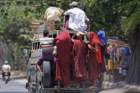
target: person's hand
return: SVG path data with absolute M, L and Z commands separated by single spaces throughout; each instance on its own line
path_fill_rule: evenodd
M 95 51 L 98 52 L 100 50 L 97 48 L 95 48 Z
M 88 43 L 88 48 L 94 51 L 95 53 L 95 48 L 89 44 Z
M 54 46 L 53 55 L 56 56 L 57 56 L 57 48 L 58 47 Z
M 53 56 L 56 57 L 57 57 L 57 53 L 54 53 L 53 51 Z

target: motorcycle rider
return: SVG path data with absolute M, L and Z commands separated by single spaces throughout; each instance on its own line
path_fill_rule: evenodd
M 11 76 L 10 70 L 11 72 L 11 66 L 9 65 L 7 59 L 2 66 L 2 78 L 5 79 L 6 74 L 8 77 L 9 80 L 10 78 L 10 74 Z

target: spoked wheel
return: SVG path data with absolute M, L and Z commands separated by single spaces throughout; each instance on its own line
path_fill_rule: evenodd
M 6 85 L 10 80 L 9 75 L 8 77 L 7 75 L 4 79 Z
M 38 72 L 37 70 L 37 75 L 36 79 L 37 77 L 36 82 L 36 92 L 34 93 L 42 93 L 43 86 L 42 85 L 42 75 L 39 70 Z
M 35 82 L 30 82 L 28 86 L 28 93 L 39 93 L 38 90 L 37 83 Z
M 7 78 L 5 81 L 5 84 L 7 84 L 9 80 Z
M 36 88 L 31 86 L 30 84 L 28 88 L 28 93 L 36 93 Z
M 34 93 L 42 93 L 42 87 L 39 83 L 36 87 L 36 92 Z

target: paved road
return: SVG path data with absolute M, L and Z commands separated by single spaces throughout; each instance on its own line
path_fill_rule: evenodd
M 8 82 L 10 83 L 6 84 L 0 79 L 0 93 L 28 93 L 26 89 L 25 90 L 25 86 L 26 80 L 24 79 L 12 80 Z
M 105 90 L 99 93 L 125 93 L 126 90 L 124 89 L 119 88 L 121 89 L 115 89 Z

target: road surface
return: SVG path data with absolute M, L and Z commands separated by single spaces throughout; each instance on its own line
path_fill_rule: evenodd
M 124 89 L 119 88 L 121 89 L 115 89 L 105 90 L 99 93 L 125 93 L 126 90 Z
M 8 84 L 5 84 L 0 78 L 0 93 L 28 93 L 26 89 L 25 88 L 26 79 L 20 79 L 8 81 L 10 82 Z

